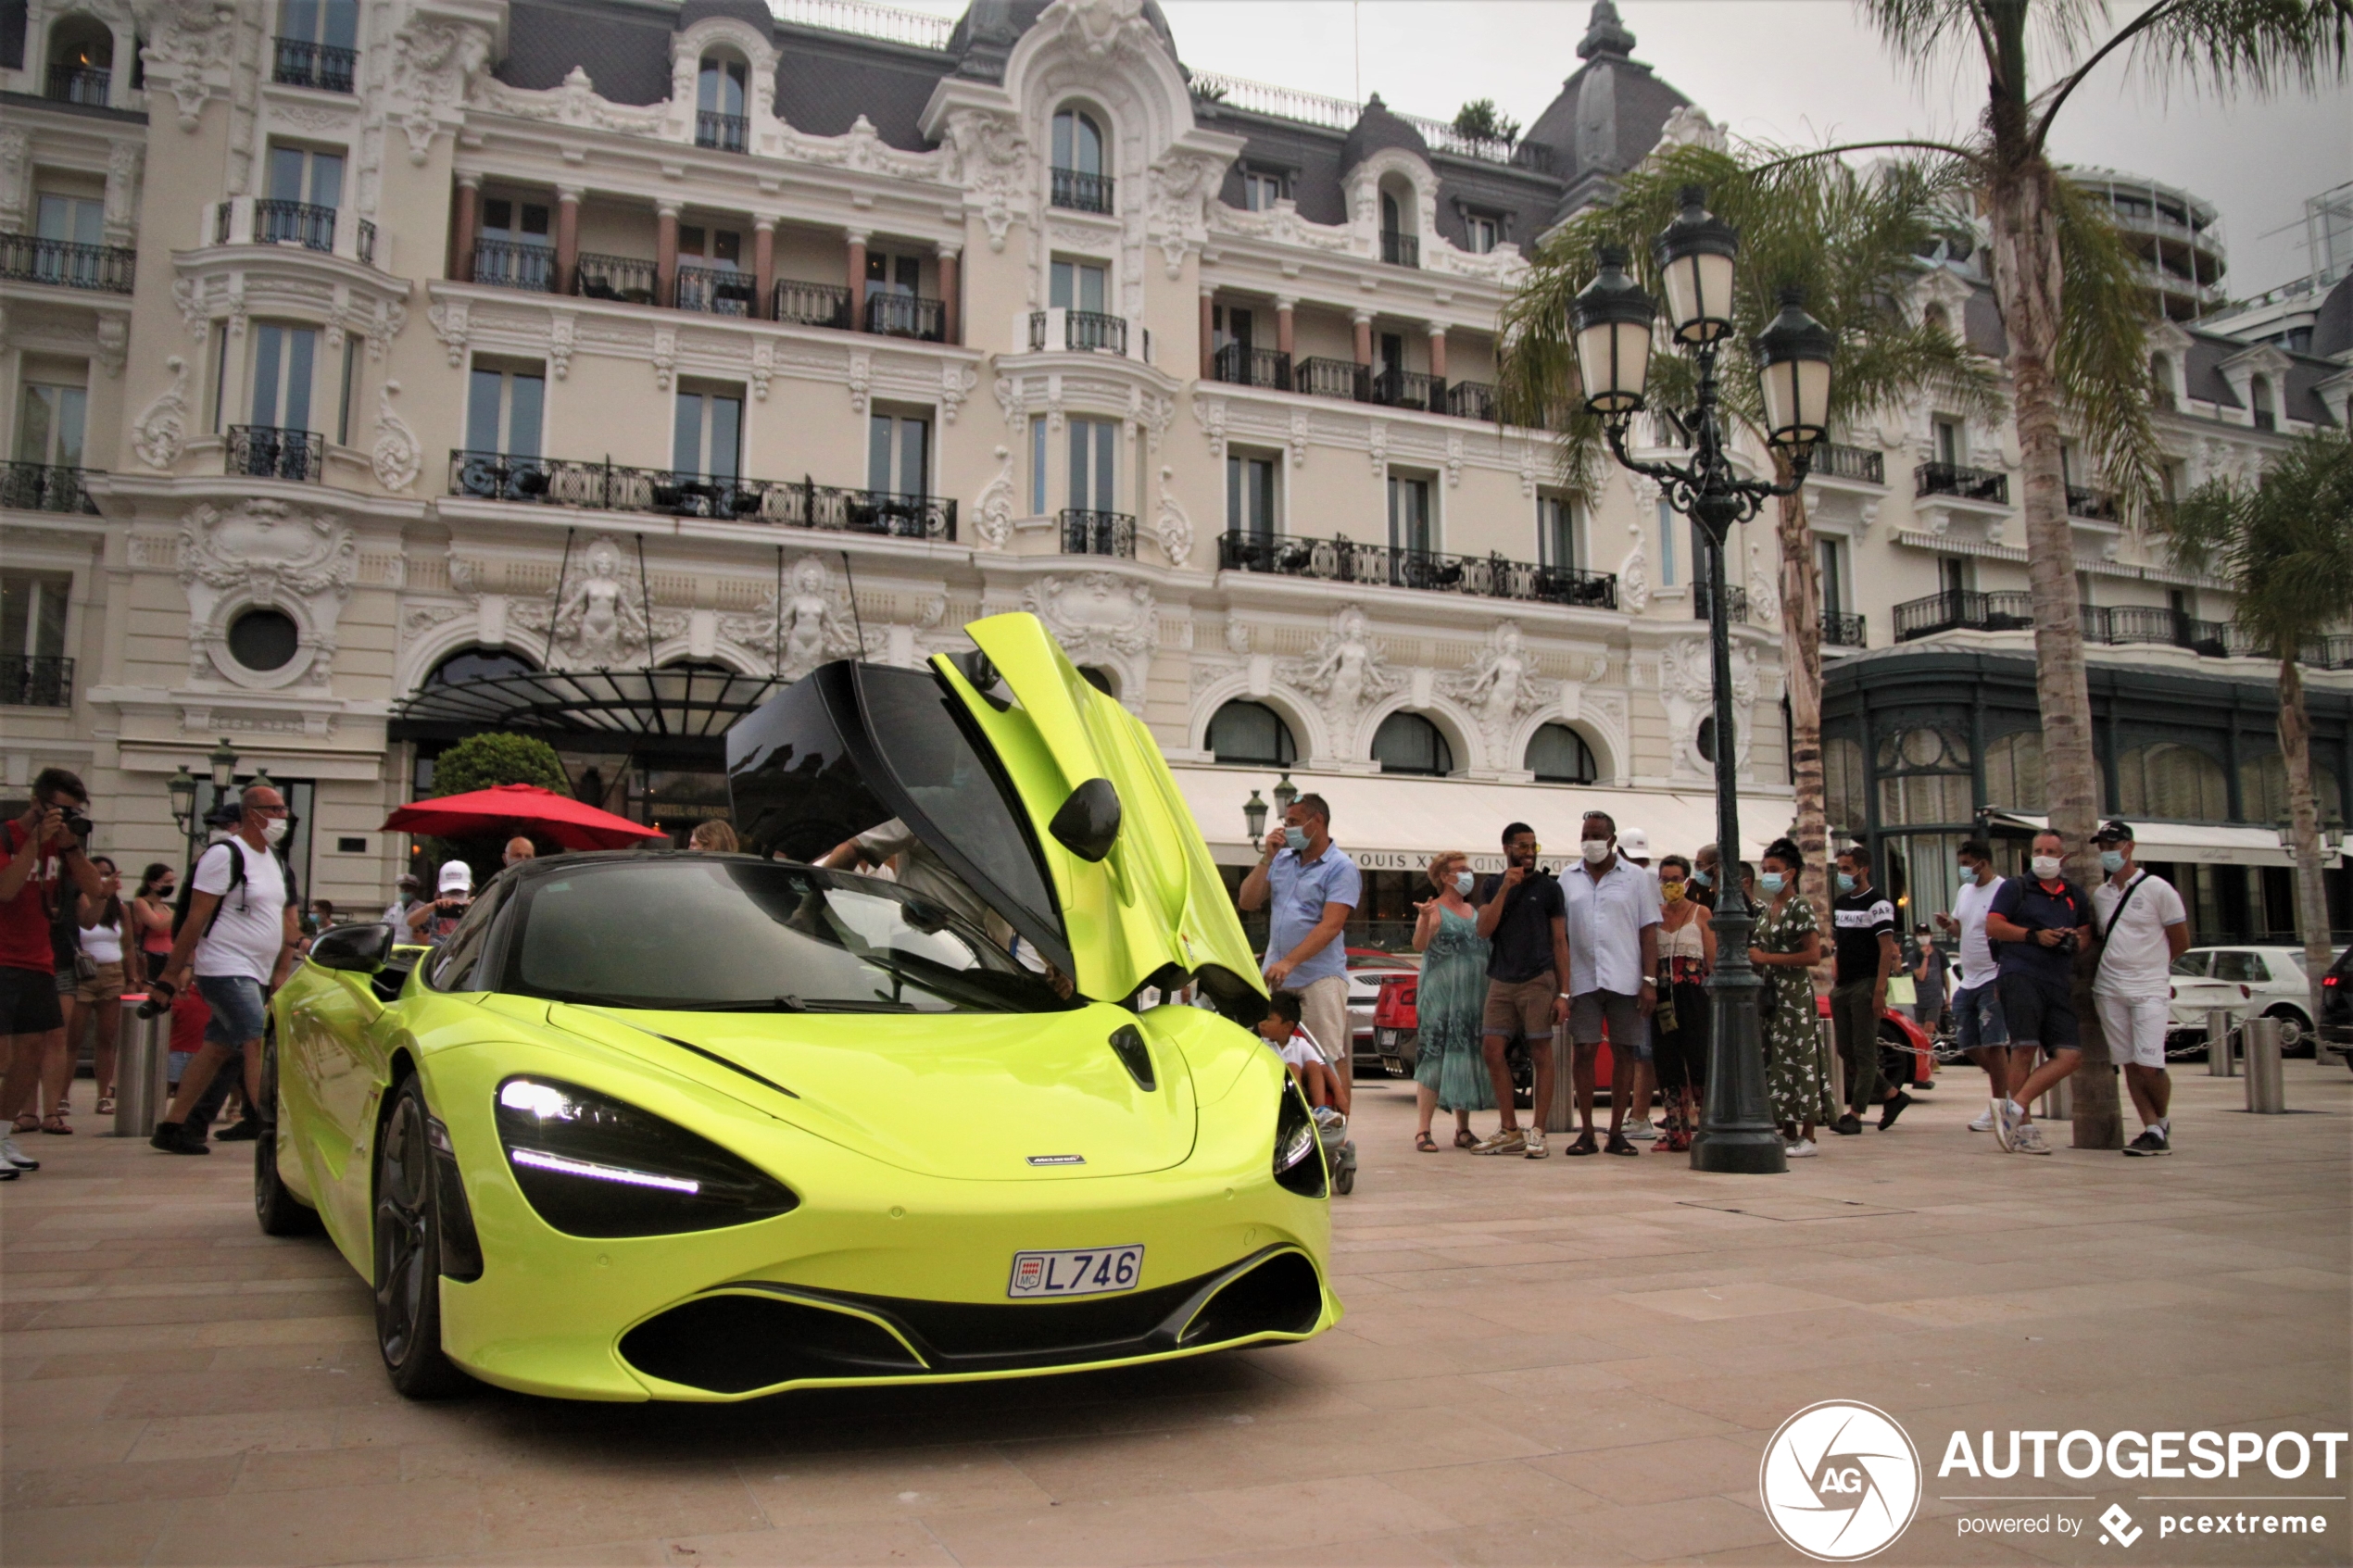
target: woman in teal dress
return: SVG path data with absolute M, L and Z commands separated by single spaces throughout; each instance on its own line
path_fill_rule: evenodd
M 1766 1011 L 1765 1038 L 1768 1090 L 1776 1121 L 1782 1126 L 1791 1158 L 1814 1156 L 1813 1134 L 1827 1094 L 1824 1054 L 1810 970 L 1821 960 L 1822 939 L 1811 903 L 1797 890 L 1804 862 L 1795 843 L 1782 838 L 1769 847 L 1761 859 L 1758 886 L 1763 901 L 1754 930 L 1751 960 L 1767 988 L 1759 1002 Z
M 1454 1145 L 1466 1148 L 1478 1141 L 1469 1129 L 1469 1113 L 1496 1106 L 1482 1052 L 1481 1031 L 1490 944 L 1477 935 L 1477 913 L 1466 899 L 1472 883 L 1466 854 L 1447 851 L 1433 859 L 1426 872 L 1436 896 L 1417 905 L 1418 920 L 1411 946 L 1423 955 L 1416 997 L 1417 1152 L 1439 1152 L 1430 1129 L 1435 1110 L 1452 1110 L 1457 1123 Z

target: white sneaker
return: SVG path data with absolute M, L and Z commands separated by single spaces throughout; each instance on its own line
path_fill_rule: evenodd
M 1785 1152 L 1789 1159 L 1815 1158 L 1819 1151 L 1812 1139 L 1800 1138 L 1787 1146 Z
M 37 1171 L 40 1167 L 40 1162 L 24 1154 L 12 1135 L 0 1135 L 0 1160 L 14 1168 L 24 1171 Z
M 1989 1100 L 1987 1110 L 1969 1124 L 1968 1129 L 1973 1133 L 1979 1133 L 1994 1131 L 1995 1123 L 1995 1112 L 1993 1102 Z
M 1652 1122 L 1646 1118 L 1629 1120 L 1622 1127 L 1623 1135 L 1630 1141 L 1654 1141 L 1658 1135 Z
M 1524 1157 L 1530 1160 L 1540 1160 L 1548 1158 L 1549 1152 L 1545 1141 L 1545 1135 L 1541 1127 L 1531 1127 L 1524 1134 L 1523 1146 Z
M 2045 1141 L 2039 1126 L 2028 1123 L 2016 1129 L 2012 1135 L 2012 1150 L 2016 1152 L 2047 1156 L 2054 1152 Z
M 2024 1110 L 2013 1101 L 2006 1100 L 1994 1102 L 1994 1122 L 1993 1131 L 2001 1148 L 2006 1152 L 2015 1151 L 2017 1134 L 2024 1123 Z

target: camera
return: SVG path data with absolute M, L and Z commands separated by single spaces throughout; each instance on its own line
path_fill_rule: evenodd
M 2073 956 L 2079 951 L 2080 940 L 2076 932 L 2070 929 L 2061 932 L 2057 940 L 2053 946 L 2053 950 L 2065 956 Z
M 158 985 L 151 985 L 148 994 L 133 1011 L 140 1020 L 150 1020 L 170 1011 L 176 1001 L 176 993 L 166 990 Z
M 62 824 L 79 838 L 86 841 L 94 831 L 94 824 L 92 819 L 78 808 L 66 808 L 62 813 Z

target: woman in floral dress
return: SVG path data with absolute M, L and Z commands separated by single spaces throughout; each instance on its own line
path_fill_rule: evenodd
M 1768 1089 L 1777 1121 L 1782 1125 L 1791 1158 L 1811 1157 L 1818 1151 L 1812 1137 L 1827 1089 L 1822 1047 L 1809 970 L 1821 960 L 1822 940 L 1812 905 L 1797 891 L 1803 860 L 1795 843 L 1782 838 L 1768 847 L 1759 864 L 1758 889 L 1765 901 L 1755 928 L 1750 957 L 1767 988 L 1759 999 L 1766 1012 L 1765 1037 Z
M 1440 1151 L 1430 1130 L 1435 1110 L 1453 1111 L 1456 1120 L 1455 1147 L 1467 1148 L 1478 1141 L 1468 1128 L 1471 1111 L 1495 1108 L 1492 1087 L 1482 1055 L 1481 1025 L 1490 944 L 1477 935 L 1477 913 L 1466 899 L 1473 881 L 1466 853 L 1445 852 L 1433 859 L 1425 873 L 1436 891 L 1433 898 L 1416 905 L 1418 919 L 1411 946 L 1423 955 L 1416 997 L 1417 1057 L 1415 1069 L 1418 1119 L 1416 1149 L 1427 1153 Z

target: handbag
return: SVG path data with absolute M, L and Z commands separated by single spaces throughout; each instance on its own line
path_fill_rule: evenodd
M 1887 983 L 1886 1002 L 1890 1007 L 1912 1007 L 1917 1004 L 1916 981 L 1907 973 L 1892 976 Z

